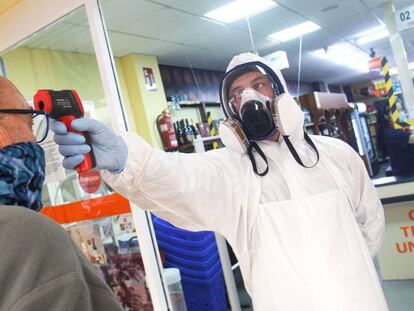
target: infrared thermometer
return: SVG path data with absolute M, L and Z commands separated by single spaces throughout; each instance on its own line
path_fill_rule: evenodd
M 91 147 L 90 153 L 84 155 L 86 159 L 75 168 L 79 174 L 90 170 L 95 167 L 96 163 L 93 153 L 89 135 L 86 133 L 74 130 L 71 126 L 71 122 L 76 119 L 84 117 L 84 111 L 82 103 L 79 96 L 75 90 L 63 90 L 59 91 L 49 90 L 38 90 L 34 97 L 34 106 L 36 110 L 41 110 L 47 112 L 50 117 L 60 122 L 64 123 L 68 131 L 74 133 L 81 135 L 85 138 L 86 143 Z

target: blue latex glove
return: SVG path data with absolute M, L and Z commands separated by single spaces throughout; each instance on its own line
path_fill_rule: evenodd
M 100 122 L 93 119 L 81 118 L 72 121 L 71 125 L 74 130 L 86 132 L 90 135 L 92 146 L 96 161 L 96 168 L 100 170 L 106 169 L 113 173 L 119 173 L 124 169 L 127 160 L 128 148 L 124 141 L 109 128 L 104 125 Z M 66 126 L 62 123 L 54 120 L 51 125 L 51 129 L 55 133 L 54 140 L 59 146 L 59 152 L 65 157 L 63 161 L 63 166 L 68 169 L 75 169 L 84 159 L 84 154 L 89 153 L 90 149 L 89 145 L 85 144 L 85 138 L 80 135 L 68 132 Z

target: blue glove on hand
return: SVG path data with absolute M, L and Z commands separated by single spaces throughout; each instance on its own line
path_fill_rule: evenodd
M 128 148 L 124 141 L 109 128 L 104 125 L 100 122 L 93 119 L 81 118 L 72 121 L 71 125 L 74 130 L 88 133 L 90 137 L 93 151 L 96 161 L 96 168 L 100 170 L 106 169 L 113 173 L 121 172 L 124 168 L 127 160 Z M 66 169 L 75 169 L 84 159 L 84 154 L 90 153 L 90 146 L 85 143 L 85 137 L 74 133 L 68 132 L 66 126 L 62 123 L 57 121 L 53 121 L 51 128 L 55 134 L 54 139 L 59 146 L 59 152 L 64 156 L 63 165 Z

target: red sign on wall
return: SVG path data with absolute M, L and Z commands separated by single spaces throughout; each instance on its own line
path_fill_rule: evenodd
M 144 77 L 146 88 L 147 91 L 157 91 L 157 86 L 152 68 L 144 67 L 143 69 Z
M 368 62 L 368 65 L 370 70 L 375 69 L 380 69 L 382 66 L 382 58 L 378 56 L 373 58 Z

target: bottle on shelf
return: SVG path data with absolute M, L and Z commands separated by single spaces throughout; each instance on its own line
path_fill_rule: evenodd
M 179 129 L 181 145 L 187 144 L 188 142 L 186 132 L 184 121 L 182 118 L 179 122 Z
M 193 131 L 189 125 L 188 119 L 185 119 L 185 128 L 186 138 L 188 142 L 188 143 L 192 143 L 194 141 L 195 135 L 194 137 L 194 133 Z
M 179 120 L 178 122 L 177 120 L 176 125 L 177 130 L 176 132 L 178 144 L 181 145 L 183 144 L 182 134 L 182 130 L 180 124 Z
M 181 144 L 179 134 L 179 129 L 178 122 L 174 122 L 173 125 L 176 137 L 176 139 L 179 146 Z
M 200 132 L 199 132 L 197 128 L 194 124 L 194 122 L 192 118 L 191 120 L 191 124 L 190 126 L 194 134 L 195 139 L 197 139 L 201 138 Z

